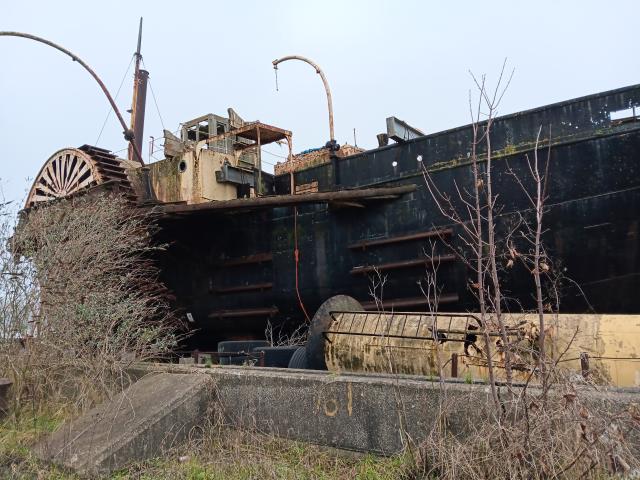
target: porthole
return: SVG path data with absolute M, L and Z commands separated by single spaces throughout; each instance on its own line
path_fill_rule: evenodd
M 187 164 L 185 160 L 181 160 L 178 165 L 178 169 L 180 173 L 184 173 L 187 169 Z

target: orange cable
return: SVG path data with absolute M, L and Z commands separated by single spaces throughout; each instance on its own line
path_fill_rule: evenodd
M 306 318 L 307 322 L 311 321 L 309 316 L 307 312 L 301 297 L 299 289 L 299 255 L 297 233 L 297 207 L 294 206 L 294 248 L 295 270 L 295 287 L 298 300 L 301 308 Z

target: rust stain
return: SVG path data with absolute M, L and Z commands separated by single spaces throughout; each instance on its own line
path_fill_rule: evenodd
M 457 355 L 461 368 L 457 376 L 469 375 L 474 378 L 487 379 L 486 359 L 474 349 L 464 350 L 465 340 L 470 336 L 476 337 L 475 330 L 466 330 L 468 325 L 443 322 L 444 341 L 434 343 L 432 328 L 428 320 L 415 314 L 361 313 L 338 313 L 328 335 L 332 342 L 324 355 L 330 371 L 352 371 L 386 373 L 390 372 L 430 376 L 438 374 L 438 364 L 449 362 L 453 354 Z M 592 369 L 597 372 L 597 378 L 615 385 L 632 387 L 640 385 L 640 328 L 639 315 L 562 314 L 550 316 L 546 329 L 550 355 L 554 358 L 564 353 L 563 367 L 580 373 L 579 356 L 584 352 L 590 356 Z M 537 343 L 536 315 L 528 314 L 510 314 L 505 316 L 507 323 L 519 332 L 516 339 L 523 352 L 532 352 L 531 346 Z M 529 374 L 526 366 L 532 362 L 523 357 L 515 366 L 517 379 L 526 380 Z M 499 378 L 503 378 L 504 359 L 499 349 L 495 347 L 494 360 Z M 353 402 L 348 389 L 347 401 Z M 349 331 L 357 332 L 353 336 Z
M 198 149 L 196 148 L 193 153 L 194 158 L 192 176 L 192 186 L 193 190 L 192 193 L 192 197 L 198 202 L 202 201 L 202 187 L 200 183 L 200 155 L 202 148 Z
M 338 402 L 334 399 L 328 399 L 324 401 L 323 405 L 323 409 L 326 416 L 333 417 L 337 414 L 339 407 Z

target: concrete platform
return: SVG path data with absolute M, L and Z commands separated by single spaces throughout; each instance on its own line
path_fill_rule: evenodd
M 490 413 L 489 387 L 482 384 L 446 383 L 444 388 L 437 382 L 416 376 L 339 374 L 322 371 L 242 367 L 223 367 L 201 368 L 172 365 L 142 365 L 133 372 L 140 380 L 108 404 L 98 408 L 54 433 L 50 440 L 38 447 L 39 457 L 93 476 L 121 468 L 127 463 L 159 455 L 166 449 L 183 441 L 192 427 L 205 424 L 211 412 L 216 420 L 223 419 L 227 426 L 347 450 L 388 455 L 400 452 L 409 444 L 420 445 L 428 436 L 437 422 L 445 422 L 450 434 L 463 436 Z M 607 389 L 595 390 L 584 387 L 585 401 L 606 403 L 609 411 L 623 410 L 640 401 L 639 390 Z M 640 438 L 633 438 L 634 449 L 640 451 Z
M 128 463 L 158 456 L 165 450 L 185 441 L 194 427 L 205 417 L 210 396 L 209 386 L 213 383 L 210 376 L 196 373 L 182 374 L 152 373 L 146 375 L 113 399 L 93 409 L 75 421 L 65 424 L 35 448 L 36 455 L 42 460 L 58 464 L 92 478 L 123 468 Z
M 246 367 L 214 367 L 200 370 L 213 378 L 215 395 L 211 409 L 221 415 L 230 427 L 251 429 L 263 433 L 340 449 L 389 455 L 401 452 L 409 442 L 419 446 L 427 437 L 437 421 L 445 422 L 449 434 L 463 436 L 473 429 L 473 424 L 484 420 L 492 411 L 489 386 L 481 383 L 469 384 L 462 381 L 446 382 L 443 386 L 437 381 L 423 377 L 404 375 L 343 373 L 339 374 L 323 371 Z M 640 403 L 640 388 L 598 388 L 575 386 L 585 402 L 607 405 L 609 411 L 624 411 L 631 403 Z M 632 442 L 640 448 L 640 432 Z M 169 367 L 170 371 L 180 372 L 186 369 Z M 530 395 L 536 392 L 536 386 L 529 386 Z M 501 387 L 501 396 L 506 395 L 506 387 Z

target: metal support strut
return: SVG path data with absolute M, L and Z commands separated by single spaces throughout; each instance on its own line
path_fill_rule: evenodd
M 276 59 L 272 63 L 276 71 L 278 64 L 288 60 L 299 60 L 307 63 L 314 68 L 321 78 L 325 89 L 327 99 L 329 120 L 330 140 L 328 146 L 333 150 L 337 150 L 337 144 L 335 140 L 332 99 L 330 88 L 326 77 L 320 67 L 315 63 L 306 57 L 294 55 L 291 55 Z
M 144 162 L 139 149 L 134 141 L 134 132 L 128 127 L 108 90 L 102 81 L 94 71 L 90 68 L 88 64 L 81 59 L 76 55 L 68 50 L 55 43 L 40 37 L 26 33 L 9 31 L 0 31 L 0 36 L 8 36 L 24 38 L 36 41 L 44 44 L 56 49 L 69 56 L 74 61 L 79 63 L 94 79 L 99 85 L 114 111 L 123 129 L 124 138 L 128 141 L 133 148 L 138 161 L 144 166 Z
M 134 145 L 141 153 L 144 130 L 146 96 L 149 73 L 148 71 L 140 69 L 140 63 L 142 59 L 141 51 L 142 27 L 143 18 L 140 19 L 137 48 L 135 55 L 134 85 L 131 112 L 131 124 L 130 128 L 134 135 L 134 142 L 130 144 L 128 151 L 128 160 L 136 160 Z

